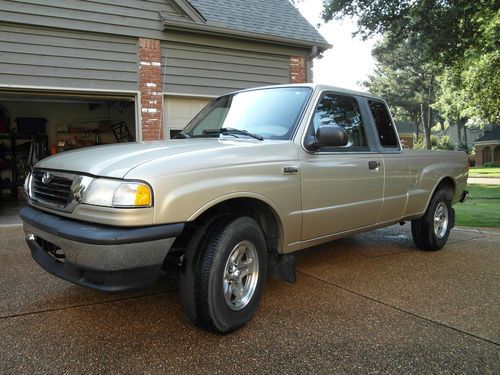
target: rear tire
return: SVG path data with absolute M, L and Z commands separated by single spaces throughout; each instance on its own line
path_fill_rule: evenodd
M 422 218 L 412 221 L 411 225 L 413 241 L 418 248 L 429 251 L 437 251 L 444 247 L 448 239 L 451 229 L 454 225 L 455 214 L 447 191 L 440 189 L 435 193 L 430 202 L 427 210 Z
M 247 323 L 253 316 L 259 304 L 265 284 L 267 272 L 267 248 L 264 236 L 259 225 L 251 217 L 221 217 L 199 229 L 193 237 L 186 251 L 181 272 L 180 282 L 181 302 L 185 313 L 194 324 L 205 330 L 224 334 L 233 331 Z

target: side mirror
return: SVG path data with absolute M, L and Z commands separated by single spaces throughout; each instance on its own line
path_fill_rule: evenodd
M 346 146 L 348 142 L 348 138 L 347 134 L 343 128 L 339 126 L 335 125 L 323 125 L 318 128 L 316 132 L 315 136 L 307 136 L 305 140 L 305 148 L 311 151 L 315 151 L 323 147 L 339 147 Z

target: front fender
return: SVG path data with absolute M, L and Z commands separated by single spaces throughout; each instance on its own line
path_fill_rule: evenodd
M 212 207 L 228 199 L 241 198 L 250 198 L 259 200 L 269 206 L 276 214 L 282 225 L 286 230 L 283 234 L 284 241 L 283 246 L 300 240 L 302 221 L 300 178 L 298 174 L 291 175 L 282 173 L 283 165 L 282 161 L 258 166 L 252 165 L 243 165 L 218 169 L 199 170 L 181 175 L 160 178 L 154 182 L 155 195 L 154 224 L 192 221 Z

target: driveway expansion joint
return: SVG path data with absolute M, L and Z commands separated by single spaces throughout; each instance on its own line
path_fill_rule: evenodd
M 383 257 L 408 253 L 412 252 L 412 250 L 403 250 L 405 251 L 387 253 L 378 255 L 371 256 L 367 256 L 360 259 L 366 260 L 367 259 L 371 259 Z
M 463 334 L 494 345 L 500 348 L 500 343 L 491 340 L 462 330 L 458 328 L 442 323 L 401 308 L 387 303 L 379 300 L 375 298 L 368 296 L 347 288 L 333 283 L 313 275 L 307 273 L 301 270 L 297 270 L 297 272 L 303 274 L 303 275 L 324 283 L 330 286 L 332 286 L 366 299 L 370 300 L 403 313 L 410 315 L 414 317 L 443 327 Z
M 0 320 L 6 320 L 12 318 L 35 315 L 41 314 L 49 312 L 62 311 L 84 307 L 100 305 L 111 303 L 137 299 L 142 298 L 157 296 L 166 295 L 175 291 L 165 291 L 163 292 L 155 293 L 129 297 L 120 298 L 103 301 L 98 301 L 90 303 L 84 304 L 79 304 L 66 306 L 55 308 L 38 310 L 0 316 Z

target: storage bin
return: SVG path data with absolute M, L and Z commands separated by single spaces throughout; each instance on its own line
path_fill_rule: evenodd
M 47 120 L 46 118 L 26 117 L 19 117 L 15 119 L 17 126 L 17 131 L 22 134 L 33 135 L 39 133 L 46 133 L 46 124 Z

